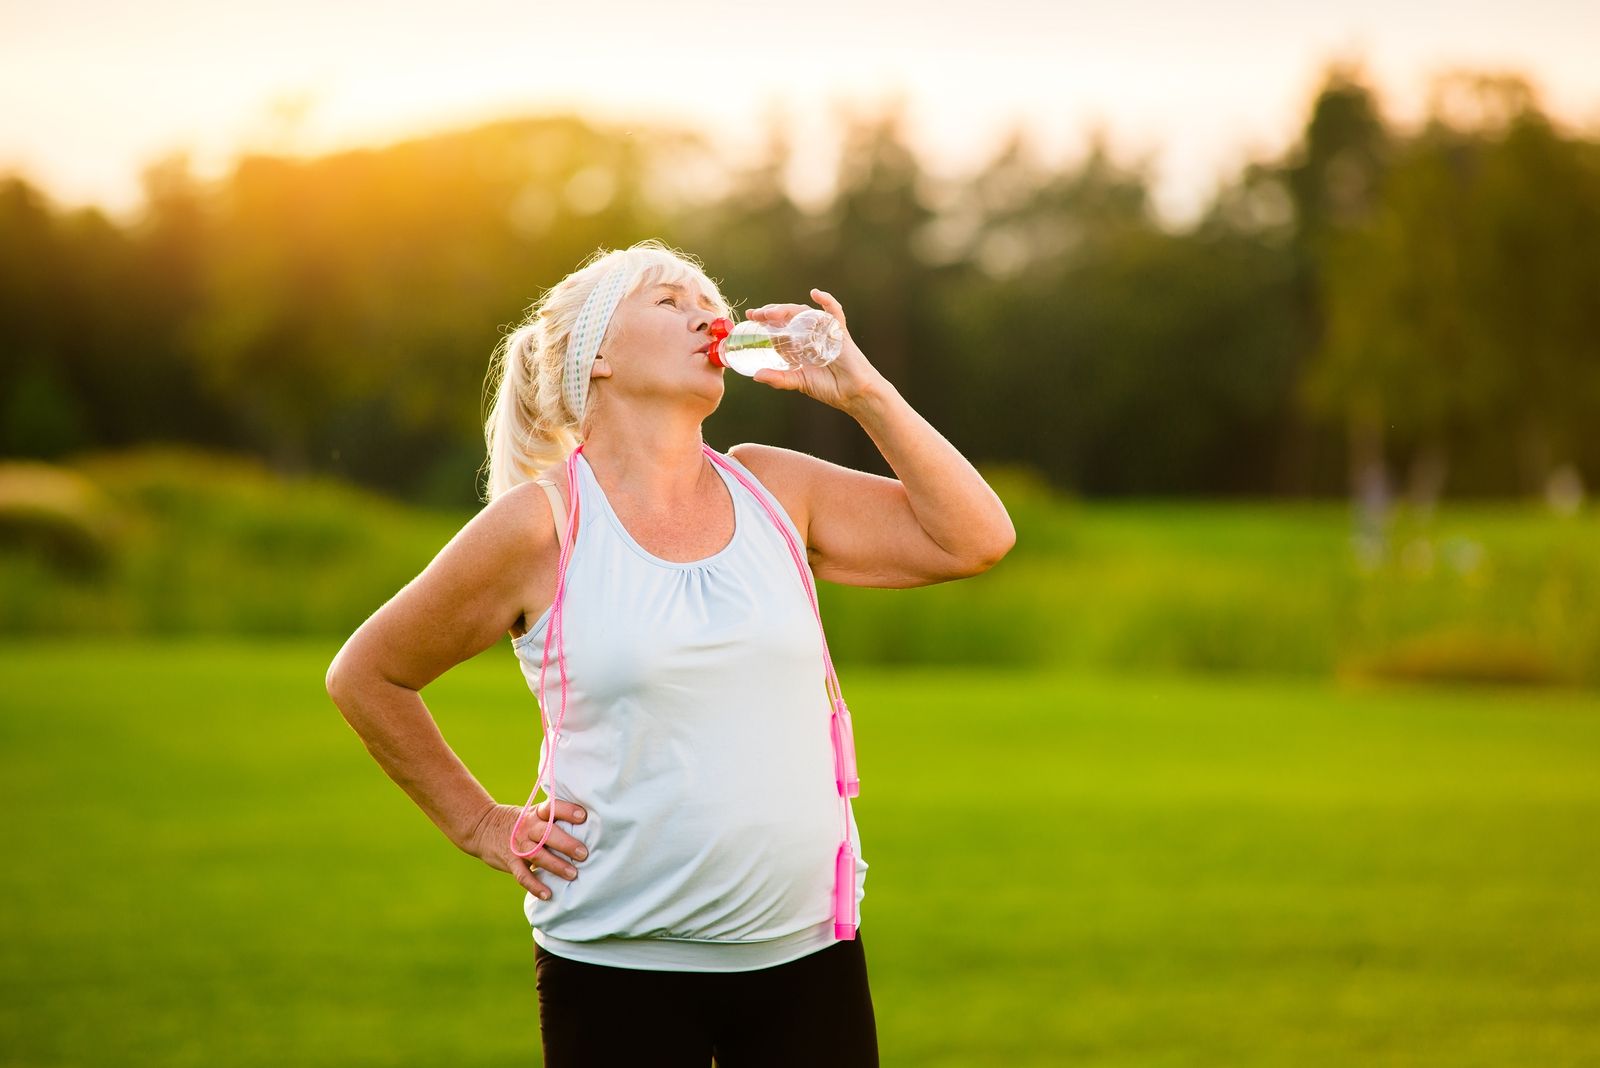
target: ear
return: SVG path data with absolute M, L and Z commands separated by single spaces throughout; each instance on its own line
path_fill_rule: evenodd
M 607 365 L 603 354 L 597 354 L 591 368 L 591 379 L 610 377 L 612 373 Z

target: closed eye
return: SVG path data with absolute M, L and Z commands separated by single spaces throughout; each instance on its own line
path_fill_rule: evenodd
M 660 301 L 657 302 L 658 304 L 666 302 L 674 302 L 675 298 L 670 296 Z

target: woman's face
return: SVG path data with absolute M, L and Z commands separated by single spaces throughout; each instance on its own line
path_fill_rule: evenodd
M 719 313 L 707 293 L 692 284 L 661 283 L 646 286 L 618 303 L 608 329 L 608 338 L 595 362 L 596 377 L 609 377 L 607 391 L 634 395 L 681 396 L 687 391 L 719 400 L 722 392 L 722 368 L 712 363 L 704 352 L 711 340 L 710 325 Z

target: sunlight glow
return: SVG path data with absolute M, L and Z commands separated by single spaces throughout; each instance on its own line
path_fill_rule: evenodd
M 838 114 L 903 95 L 910 143 L 935 174 L 957 175 L 977 167 L 1018 124 L 1033 130 L 1047 160 L 1080 155 L 1095 128 L 1121 156 L 1156 160 L 1158 202 L 1175 217 L 1195 210 L 1220 178 L 1249 158 L 1280 151 L 1292 141 L 1326 62 L 1360 55 L 1395 119 L 1411 120 L 1421 113 L 1428 77 L 1454 65 L 1518 70 L 1532 78 L 1552 115 L 1576 126 L 1600 126 L 1600 68 L 1586 52 L 1600 32 L 1595 5 L 1568 0 L 1450 9 L 1422 0 L 1252 6 L 1236 0 L 1194 6 L 1141 0 L 1091 9 L 1008 0 L 953 11 L 899 0 L 819 0 L 799 10 L 710 0 L 673 6 L 631 0 L 562 6 L 482 0 L 446 8 L 404 9 L 370 0 L 324 5 L 311 2 L 208 4 L 179 0 L 128 6 L 75 0 L 43 6 L 4 0 L 0 62 L 0 169 L 19 169 L 65 203 L 95 202 L 121 213 L 139 202 L 138 170 L 166 153 L 187 148 L 202 177 L 221 175 L 241 150 L 310 154 L 511 116 L 570 110 L 607 123 L 668 123 L 707 132 L 730 163 L 750 158 L 763 149 L 763 117 L 781 112 L 803 152 L 789 180 L 800 200 L 824 198 L 837 157 Z

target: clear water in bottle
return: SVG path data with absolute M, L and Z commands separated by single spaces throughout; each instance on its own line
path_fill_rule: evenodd
M 733 324 L 728 319 L 718 319 L 712 325 L 713 344 L 707 356 L 713 363 L 730 368 L 746 376 L 752 376 L 762 369 L 786 371 L 796 369 L 804 365 L 823 366 L 837 358 L 842 349 L 844 331 L 837 319 L 821 309 L 805 309 L 781 326 L 769 326 L 752 320 Z

